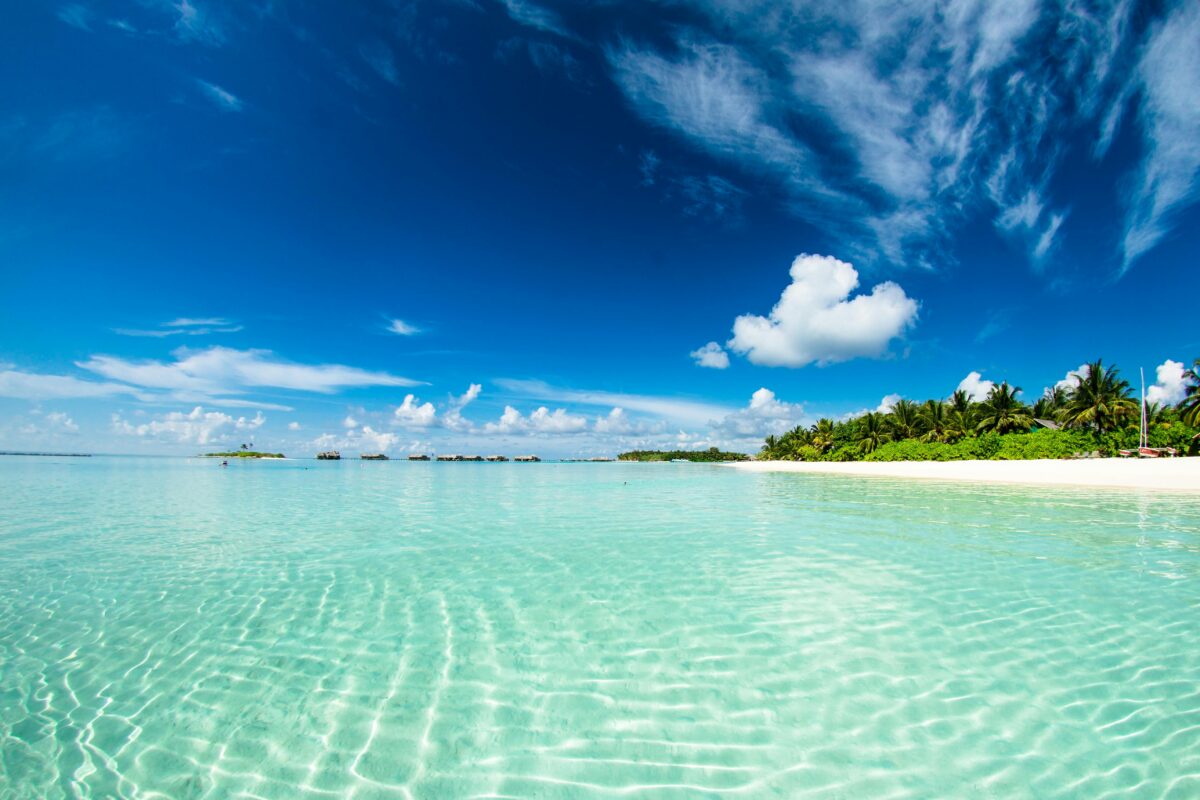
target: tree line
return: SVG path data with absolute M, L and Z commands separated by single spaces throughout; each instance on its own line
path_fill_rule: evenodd
M 1115 366 L 1106 366 L 1098 359 L 1082 368 L 1073 385 L 1051 387 L 1031 406 L 1020 399 L 1021 389 L 1006 382 L 994 385 L 982 400 L 976 400 L 960 389 L 947 400 L 931 399 L 921 403 L 900 399 L 887 411 L 868 412 L 841 421 L 825 418 L 808 427 L 800 426 L 779 436 L 768 436 L 758 459 L 819 461 L 1065 458 L 1089 455 L 1115 455 L 1120 451 L 1139 447 L 1141 414 L 1140 402 Z M 1147 403 L 1148 444 L 1153 447 L 1171 447 L 1182 453 L 1195 454 L 1200 446 L 1200 358 L 1187 373 L 1187 394 L 1175 407 Z

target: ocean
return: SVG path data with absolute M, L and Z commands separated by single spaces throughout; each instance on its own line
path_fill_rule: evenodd
M 397 798 L 538 797 L 1200 797 L 1200 497 L 1138 491 L 1021 488 L 807 475 L 753 474 L 702 464 L 531 464 L 263 461 L 104 457 L 85 459 L 0 457 L 0 798 L 117 797 Z

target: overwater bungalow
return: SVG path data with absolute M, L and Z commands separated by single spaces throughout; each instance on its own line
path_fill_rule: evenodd
M 486 461 L 491 462 L 504 462 L 508 461 L 507 457 L 500 455 L 490 455 L 486 457 Z
M 316 460 L 340 460 L 341 456 L 339 451 L 333 450 L 335 451 L 327 451 L 319 452 L 316 456 Z
M 407 457 L 407 461 L 430 461 L 430 457 L 425 454 L 412 454 Z
M 363 453 L 359 455 L 361 460 L 368 460 L 385 461 L 390 460 L 386 454 L 382 453 L 375 453 L 371 454 Z
M 436 460 L 440 462 L 450 462 L 461 461 L 463 460 L 463 456 L 456 454 L 446 454 L 444 455 L 437 455 Z
M 483 456 L 477 455 L 468 455 L 461 458 L 462 461 L 477 462 L 481 462 L 485 460 Z
M 524 455 L 520 456 L 516 456 L 513 460 L 517 462 L 537 462 L 541 461 L 540 457 L 533 455 Z

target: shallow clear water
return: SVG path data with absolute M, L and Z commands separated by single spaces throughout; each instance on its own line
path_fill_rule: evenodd
M 200 460 L 0 458 L 0 797 L 588 797 L 592 796 L 1007 797 L 1200 796 L 1200 498 L 1132 492 L 1017 489 L 794 475 L 755 475 L 701 465 L 542 464 L 234 463 L 226 470 Z

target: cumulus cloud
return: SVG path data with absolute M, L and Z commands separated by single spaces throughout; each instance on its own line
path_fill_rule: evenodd
M 458 431 L 470 431 L 474 424 L 462 416 L 462 411 L 480 395 L 482 388 L 481 384 L 470 384 L 467 391 L 463 395 L 451 399 L 443 415 L 442 423 L 444 427 Z
M 895 393 L 886 395 L 882 398 L 880 403 L 874 411 L 885 414 L 890 413 L 897 403 L 902 399 L 901 395 Z
M 737 437 L 761 437 L 771 434 L 780 434 L 797 426 L 805 417 L 803 405 L 796 403 L 790 403 L 779 400 L 772 391 L 764 387 L 754 392 L 747 406 L 712 423 L 713 430 L 726 435 Z
M 972 401 L 980 401 L 986 398 L 995 385 L 994 381 L 983 379 L 980 372 L 976 371 L 971 371 L 967 376 L 962 379 L 955 390 L 965 391 Z
M 190 413 L 171 412 L 141 424 L 134 424 L 124 419 L 118 414 L 112 414 L 112 429 L 119 433 L 182 443 L 192 443 L 202 445 L 224 440 L 233 431 L 254 431 L 264 424 L 265 418 L 260 411 L 251 420 L 244 417 L 235 418 L 221 412 L 205 412 L 201 406 L 196 406 Z
M 344 418 L 342 422 L 342 426 L 347 429 L 353 429 L 358 427 L 359 423 L 353 416 L 348 415 Z
M 728 355 L 718 342 L 711 341 L 702 347 L 690 353 L 691 358 L 693 358 L 698 366 L 717 369 L 726 369 L 730 363 Z
M 1073 389 L 1084 379 L 1089 375 L 1089 365 L 1084 362 L 1078 369 L 1068 371 L 1062 380 L 1057 381 L 1054 388 L 1058 389 L 1069 390 Z
M 395 423 L 402 426 L 420 428 L 432 426 L 436 421 L 436 410 L 432 403 L 426 402 L 422 404 L 413 394 L 408 394 L 401 405 L 396 408 L 393 414 Z
M 1174 405 L 1183 400 L 1187 393 L 1191 372 L 1185 368 L 1183 363 L 1168 359 L 1156 368 L 1156 382 L 1147 388 L 1145 398 L 1148 403 L 1167 405 Z
M 916 321 L 918 305 L 899 285 L 889 281 L 874 286 L 869 294 L 850 296 L 859 283 L 858 273 L 851 265 L 830 256 L 803 254 L 795 259 L 790 270 L 792 281 L 767 317 L 749 314 L 736 318 L 728 346 L 757 365 L 801 367 L 814 362 L 823 365 L 863 357 L 878 357 L 884 354 L 891 340 L 902 335 Z
M 292 421 L 288 423 L 287 429 L 291 431 L 297 431 L 301 429 L 300 423 L 296 421 Z
M 527 417 L 523 416 L 518 410 L 511 406 L 506 406 L 498 422 L 484 424 L 483 432 L 489 434 L 512 434 L 517 433 L 540 434 L 558 434 L 579 433 L 587 429 L 587 418 L 570 414 L 564 409 L 557 409 L 552 412 L 545 406 L 538 408 Z

